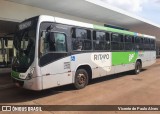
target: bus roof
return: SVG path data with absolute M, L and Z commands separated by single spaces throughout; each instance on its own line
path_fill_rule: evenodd
M 107 31 L 119 33 L 121 33 L 134 36 L 145 37 L 154 39 L 157 37 L 148 35 L 135 32 L 132 32 L 130 31 L 117 29 L 103 26 L 91 24 L 90 23 L 86 23 L 78 21 L 66 19 L 58 17 L 49 16 L 45 15 L 40 15 L 41 20 L 43 18 L 44 20 L 44 18 L 48 20 L 48 19 L 53 21 L 54 20 L 55 22 L 64 24 L 77 26 L 82 27 L 90 28 L 95 29 Z

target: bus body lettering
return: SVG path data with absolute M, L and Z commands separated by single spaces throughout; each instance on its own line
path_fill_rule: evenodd
M 95 54 L 94 56 L 94 60 L 104 60 L 109 59 L 109 54 Z

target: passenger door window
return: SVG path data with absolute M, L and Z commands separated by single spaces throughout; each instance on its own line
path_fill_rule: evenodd
M 48 34 L 48 36 L 45 41 L 45 50 L 46 54 L 48 52 L 67 52 L 66 43 L 66 38 L 65 34 L 56 32 L 52 32 Z
M 42 38 L 41 36 L 40 50 L 41 54 L 40 57 L 41 55 L 40 62 L 40 66 L 44 66 L 55 61 L 59 59 L 67 56 L 67 46 L 66 35 L 64 33 L 54 32 L 50 32 L 46 33 Z

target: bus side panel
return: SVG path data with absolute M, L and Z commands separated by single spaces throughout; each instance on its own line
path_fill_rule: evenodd
M 71 56 L 72 60 L 71 58 L 71 67 L 73 68 L 71 68 L 73 72 L 73 75 L 75 75 L 75 73 L 78 68 L 79 67 L 84 65 L 88 65 L 91 68 L 92 72 L 92 78 L 97 78 L 102 76 L 106 76 L 108 74 L 106 73 L 111 71 L 111 52 L 94 52 L 92 53 L 83 53 L 75 54 Z M 75 76 L 73 76 L 73 81 L 74 83 Z
M 135 66 L 135 61 L 137 60 L 138 52 L 134 51 L 130 51 L 132 52 L 112 52 L 112 66 L 115 70 L 115 73 L 118 73 L 126 71 L 133 70 Z
M 135 68 L 135 63 L 129 63 L 131 64 L 118 65 L 112 67 L 115 69 L 115 73 L 119 73 L 132 70 Z
M 33 78 L 30 80 L 28 80 L 24 81 L 24 83 L 23 87 L 30 90 L 38 90 L 36 91 L 42 90 L 42 82 L 41 84 L 42 80 L 42 77 L 38 76 L 39 77 Z
M 155 63 L 156 57 L 156 52 L 154 51 L 139 51 L 138 54 L 138 59 L 142 60 L 142 68 L 149 66 Z
M 155 63 L 156 63 L 156 51 L 150 51 L 150 61 L 147 62 L 149 62 L 149 66 Z
M 72 76 L 70 67 L 71 67 L 70 61 L 70 57 L 68 57 L 70 56 L 63 58 L 56 61 L 50 63 L 42 67 L 41 68 L 42 80 L 43 80 L 42 84 L 43 82 L 43 89 L 45 89 L 59 86 L 68 84 L 72 83 Z
M 150 54 L 151 54 L 150 59 L 154 64 L 156 61 L 156 51 L 151 51 Z

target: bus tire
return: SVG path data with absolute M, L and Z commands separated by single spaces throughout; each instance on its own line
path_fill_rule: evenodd
M 141 65 L 140 61 L 137 61 L 135 65 L 134 75 L 135 74 L 139 74 L 141 70 Z
M 78 69 L 76 72 L 75 76 L 75 80 L 74 85 L 76 89 L 81 89 L 88 85 L 88 74 L 86 70 L 82 69 Z

